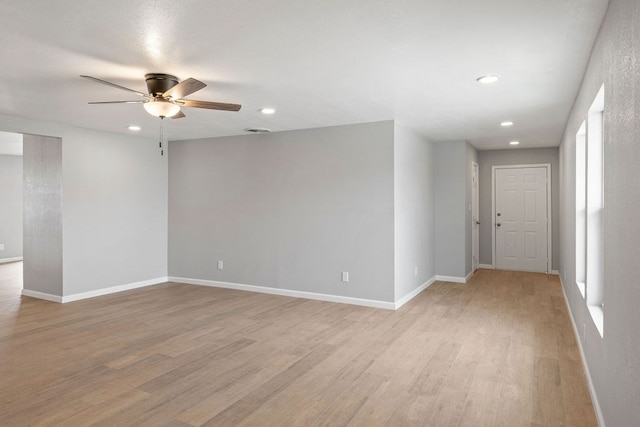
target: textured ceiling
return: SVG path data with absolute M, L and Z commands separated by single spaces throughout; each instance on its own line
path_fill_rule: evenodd
M 88 101 L 136 99 L 127 93 L 79 78 L 80 73 L 94 76 L 145 92 L 144 73 L 161 72 L 199 79 L 209 86 L 188 98 L 243 104 L 239 113 L 184 108 L 187 118 L 165 122 L 165 132 L 171 140 L 240 134 L 248 127 L 266 127 L 276 131 L 395 119 L 436 141 L 467 140 L 480 149 L 506 148 L 508 140 L 519 139 L 522 147 L 557 146 L 576 94 L 597 32 L 607 6 L 607 0 L 334 0 L 316 1 L 286 0 L 185 1 L 141 0 L 80 1 L 2 0 L 0 12 L 2 75 L 0 82 L 0 115 L 55 122 L 125 134 L 129 124 L 141 125 L 143 136 L 158 137 L 158 119 L 147 114 L 140 104 L 87 105 Z M 486 86 L 475 82 L 476 77 L 491 73 L 503 76 L 497 84 Z M 279 109 L 275 115 L 265 117 L 257 110 L 266 105 Z M 517 123 L 508 130 L 499 126 L 504 119 Z

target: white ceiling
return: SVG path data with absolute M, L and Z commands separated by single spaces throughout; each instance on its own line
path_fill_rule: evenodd
M 0 115 L 49 121 L 126 134 L 128 124 L 141 125 L 143 136 L 158 137 L 158 121 L 137 104 L 87 105 L 88 101 L 137 99 L 134 95 L 79 78 L 79 74 L 88 74 L 145 92 L 144 73 L 161 72 L 199 79 L 209 86 L 188 98 L 243 104 L 239 113 L 184 108 L 187 118 L 166 121 L 165 132 L 171 140 L 241 134 L 246 127 L 266 127 L 276 131 L 395 119 L 436 141 L 467 140 L 480 149 L 508 148 L 507 141 L 519 139 L 522 147 L 557 146 L 606 8 L 608 0 L 292 0 L 193 0 L 189 1 L 139 0 L 82 1 L 0 0 L 1 42 Z M 482 86 L 474 79 L 489 72 L 503 77 L 497 84 Z M 266 117 L 257 111 L 265 105 L 278 108 L 276 115 Z M 508 129 L 498 126 L 505 119 L 517 123 Z

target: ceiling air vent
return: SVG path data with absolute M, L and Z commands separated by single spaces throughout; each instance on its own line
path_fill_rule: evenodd
M 266 128 L 247 128 L 243 130 L 250 133 L 267 133 L 271 132 L 271 130 Z

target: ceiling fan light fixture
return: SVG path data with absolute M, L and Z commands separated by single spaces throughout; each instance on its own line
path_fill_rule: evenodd
M 180 111 L 180 106 L 163 99 L 154 99 L 150 101 L 143 104 L 146 111 L 150 114 L 154 116 L 163 118 L 166 117 L 172 117 Z

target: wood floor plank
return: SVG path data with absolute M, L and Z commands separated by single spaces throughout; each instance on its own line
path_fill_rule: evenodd
M 200 396 L 178 415 L 176 419 L 198 426 L 203 424 L 253 391 L 263 385 L 297 361 L 297 357 L 277 351 L 271 352 L 261 352 L 251 358 L 247 356 L 242 359 L 224 365 L 223 373 L 212 371 L 202 373 L 203 378 L 216 378 L 215 383 L 211 383 L 211 387 L 196 387 L 200 392 Z
M 203 369 L 207 366 L 216 362 L 217 359 L 230 355 L 237 351 L 254 343 L 255 341 L 242 338 L 208 352 L 198 352 L 196 357 L 189 361 L 184 361 L 181 365 L 170 371 L 150 381 L 139 386 L 138 388 L 149 393 L 153 393 L 164 388 L 169 385 L 173 384 L 186 376 Z
M 210 425 L 311 426 L 536 426 L 540 425 L 597 426 L 577 347 L 557 276 L 541 274 L 487 270 L 478 270 L 467 284 L 438 281 L 397 311 L 181 284 L 168 283 L 62 305 L 21 296 L 21 263 L 0 264 L 0 425 L 193 426 Z
M 205 423 L 204 425 L 212 426 L 219 425 L 234 425 L 239 423 L 260 407 L 267 401 L 309 370 L 313 368 L 315 364 L 322 360 L 335 351 L 335 347 L 331 346 L 321 346 L 296 362 L 287 369 L 274 377 L 265 384 L 250 393 Z
M 410 393 L 424 395 L 435 395 L 439 393 L 443 385 L 445 377 L 448 375 L 449 371 L 461 348 L 461 344 L 447 341 L 443 341 L 438 347 L 436 351 L 420 373 L 416 376 L 412 386 L 409 390 Z
M 533 408 L 532 421 L 545 425 L 550 425 L 555 420 L 565 420 L 565 408 L 561 385 L 561 380 L 559 364 L 557 360 L 543 357 L 537 357 L 536 362 L 534 382 L 535 391 L 533 401 Z

